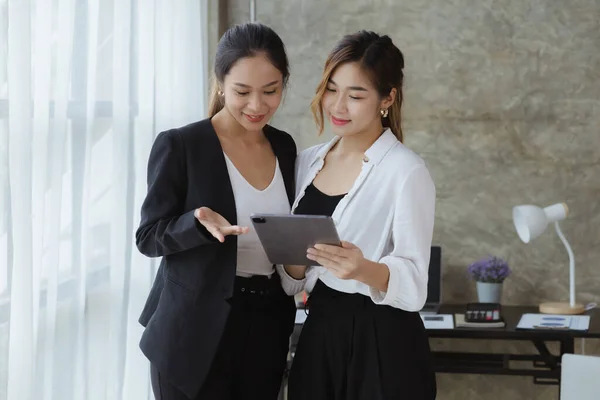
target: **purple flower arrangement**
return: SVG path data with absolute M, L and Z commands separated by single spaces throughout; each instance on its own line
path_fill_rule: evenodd
M 499 257 L 491 256 L 472 263 L 468 268 L 468 273 L 471 278 L 477 282 L 496 283 L 501 283 L 511 274 L 511 270 L 507 262 Z

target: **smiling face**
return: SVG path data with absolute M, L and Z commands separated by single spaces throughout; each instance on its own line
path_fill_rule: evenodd
M 335 69 L 328 82 L 322 100 L 324 115 L 330 120 L 332 133 L 341 136 L 347 136 L 376 130 L 381 132 L 383 128 L 381 120 L 380 110 L 388 108 L 391 104 L 390 99 L 382 99 L 368 77 L 356 62 L 351 62 L 340 65 Z
M 281 103 L 283 87 L 283 77 L 281 72 L 263 55 L 243 58 L 236 62 L 224 79 L 222 89 L 224 93 L 225 103 L 224 107 L 237 122 L 248 131 L 259 131 L 267 124 Z

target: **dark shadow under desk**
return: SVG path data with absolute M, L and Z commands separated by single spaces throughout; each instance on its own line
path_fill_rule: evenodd
M 535 384 L 560 384 L 560 363 L 563 353 L 575 353 L 575 339 L 586 338 L 600 339 L 600 312 L 596 309 L 588 311 L 584 315 L 590 315 L 590 326 L 587 331 L 565 330 L 525 330 L 516 328 L 522 314 L 539 312 L 537 306 L 516 306 L 504 305 L 502 309 L 502 315 L 506 323 L 505 328 L 457 328 L 450 330 L 439 330 L 431 329 L 427 331 L 430 338 L 482 340 L 501 340 L 530 341 L 538 352 L 529 354 L 469 352 L 433 351 L 436 372 L 500 375 L 531 376 Z M 441 306 L 439 314 L 450 314 L 463 313 L 465 309 L 465 304 L 447 305 Z M 512 368 L 509 361 L 531 361 L 531 368 Z M 548 348 L 548 344 L 553 342 L 559 344 L 559 354 L 552 354 Z

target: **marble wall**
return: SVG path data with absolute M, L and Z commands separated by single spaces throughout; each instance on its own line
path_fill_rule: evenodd
M 467 264 L 490 253 L 507 259 L 515 273 L 505 282 L 504 304 L 534 304 L 549 300 L 568 300 L 568 257 L 552 228 L 527 246 L 520 242 L 512 225 L 511 210 L 514 205 L 528 203 L 543 205 L 566 201 L 571 213 L 561 226 L 576 255 L 578 300 L 582 302 L 600 301 L 600 0 L 483 0 L 476 2 L 468 0 L 301 0 L 257 0 L 257 19 L 273 27 L 287 44 L 292 70 L 291 85 L 283 106 L 272 123 L 294 134 L 301 149 L 326 139 L 318 138 L 308 107 L 327 54 L 342 34 L 368 29 L 390 35 L 404 53 L 406 61 L 404 124 L 407 145 L 423 156 L 428 163 L 438 190 L 437 214 L 434 241 L 444 248 L 444 302 L 476 301 L 475 285 L 464 277 Z M 439 399 L 558 399 L 556 387 L 534 386 L 530 378 L 439 375 Z M 232 24 L 249 20 L 249 0 L 230 0 L 227 4 L 227 22 Z M 533 351 L 527 344 L 496 343 L 481 346 L 489 351 L 501 351 L 508 347 Z M 471 344 L 432 341 L 434 348 L 467 347 Z M 585 352 L 600 355 L 600 345 L 588 340 Z

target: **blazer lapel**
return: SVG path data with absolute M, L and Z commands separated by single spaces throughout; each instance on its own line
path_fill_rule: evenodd
M 222 147 L 216 132 L 209 119 L 206 119 L 207 127 L 203 131 L 209 133 L 205 136 L 203 145 L 212 150 L 204 152 L 204 162 L 206 173 L 215 176 L 212 181 L 214 192 L 220 194 L 217 200 L 218 204 L 218 212 L 233 225 L 237 225 L 237 215 L 235 199 Z

